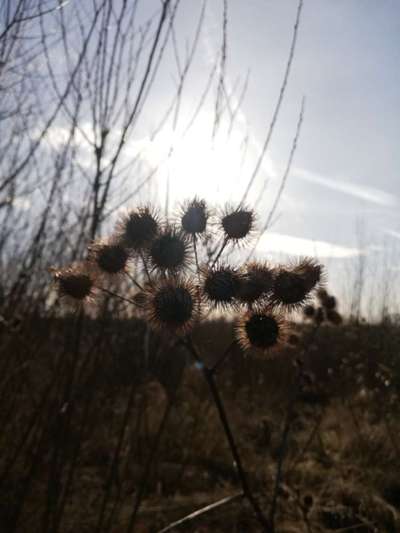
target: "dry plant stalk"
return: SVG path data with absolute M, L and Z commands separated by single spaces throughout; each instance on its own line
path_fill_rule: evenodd
M 236 341 L 244 350 L 253 351 L 265 356 L 275 353 L 287 342 L 291 342 L 289 318 L 301 308 L 308 314 L 312 312 L 308 303 L 313 292 L 317 291 L 327 310 L 331 312 L 335 309 L 335 300 L 323 291 L 324 274 L 322 266 L 313 260 L 304 257 L 289 265 L 274 265 L 264 262 L 252 262 L 233 266 L 223 259 L 223 251 L 248 244 L 255 231 L 256 213 L 247 207 L 228 207 L 219 215 L 208 207 L 206 201 L 196 198 L 184 203 L 174 220 L 163 220 L 152 206 L 139 206 L 120 219 L 114 234 L 108 240 L 96 241 L 90 246 L 87 261 L 54 271 L 54 278 L 61 296 L 81 306 L 98 298 L 102 292 L 126 302 L 132 308 L 132 315 L 140 315 L 151 328 L 163 335 L 175 338 L 178 343 L 186 348 L 202 372 L 207 383 L 230 448 L 244 496 L 251 505 L 263 531 L 273 531 L 273 522 L 265 516 L 250 487 L 215 377 L 219 362 L 211 367 L 207 366 L 199 349 L 193 342 L 191 335 L 192 328 L 214 310 L 234 316 Z M 103 285 L 117 276 L 126 277 L 131 286 L 129 294 L 113 292 Z M 131 517 L 130 528 L 133 531 L 143 492 L 142 486 Z M 213 242 L 214 256 L 208 256 L 204 246 Z M 130 267 L 134 263 L 138 278 L 131 276 Z M 227 349 L 221 360 L 230 355 Z

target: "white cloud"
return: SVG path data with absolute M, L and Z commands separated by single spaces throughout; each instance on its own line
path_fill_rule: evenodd
M 31 202 L 29 198 L 25 197 L 24 197 L 15 198 L 15 199 L 13 203 L 16 208 L 22 211 L 28 211 L 31 207 Z
M 267 232 L 261 238 L 257 247 L 258 253 L 283 253 L 295 256 L 307 256 L 323 258 L 351 258 L 359 255 L 363 252 L 357 248 L 348 247 L 324 241 L 320 241 L 296 237 L 279 233 Z
M 7 205 L 10 206 L 12 205 L 16 210 L 25 211 L 29 210 L 31 207 L 31 202 L 29 198 L 20 196 L 22 197 L 11 198 L 13 197 L 8 197 L 3 200 L 2 203 L 3 206 Z
M 385 230 L 385 233 L 395 238 L 400 239 L 400 232 L 399 232 L 392 230 L 389 229 Z
M 398 197 L 394 195 L 373 187 L 358 184 L 345 180 L 323 176 L 313 172 L 300 168 L 296 168 L 293 172 L 296 176 L 306 181 L 317 184 L 335 191 L 341 192 L 350 196 L 385 207 L 399 207 L 400 201 Z

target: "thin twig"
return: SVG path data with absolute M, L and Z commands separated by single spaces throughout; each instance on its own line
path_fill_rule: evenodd
M 166 527 L 159 531 L 158 533 L 166 533 L 174 529 L 187 524 L 189 522 L 211 511 L 221 507 L 236 500 L 244 497 L 244 493 L 241 492 L 234 495 L 226 497 L 214 503 L 208 505 L 199 509 L 180 519 L 170 524 Z
M 195 233 L 193 236 L 193 245 L 195 260 L 196 268 L 199 284 L 201 283 L 200 270 L 198 259 L 197 244 L 197 237 Z
M 293 139 L 292 146 L 287 164 L 283 175 L 273 204 L 266 221 L 253 246 L 252 249 L 247 257 L 246 261 L 249 261 L 253 255 L 260 240 L 271 224 L 274 215 L 279 204 L 291 169 L 299 138 L 300 138 L 301 128 L 304 118 L 305 100 L 303 96 L 295 134 Z M 262 198 L 264 193 L 265 187 L 264 187 L 259 196 L 255 204 L 254 209 L 256 210 L 258 205 Z
M 226 349 L 224 353 L 223 354 L 210 369 L 213 374 L 217 371 L 222 364 L 223 364 L 230 354 L 232 349 L 236 344 L 236 340 L 233 340 Z
M 187 348 L 201 369 L 204 377 L 209 387 L 212 396 L 232 454 L 238 475 L 243 491 L 244 496 L 248 500 L 252 507 L 258 520 L 264 531 L 268 533 L 272 530 L 269 522 L 262 511 L 250 488 L 247 478 L 231 428 L 228 419 L 227 414 L 217 387 L 212 370 L 205 366 L 190 337 L 189 336 L 184 344 Z
M 148 281 L 151 286 L 153 285 L 152 281 L 148 268 L 146 260 L 142 252 L 140 252 L 140 256 L 142 261 L 145 272 L 148 279 Z
M 214 267 L 219 259 L 224 250 L 227 245 L 228 241 L 229 240 L 225 237 L 221 247 L 219 251 L 212 264 L 211 268 L 215 268 Z
M 248 195 L 257 175 L 263 161 L 269 145 L 284 97 L 293 60 L 296 46 L 300 18 L 303 5 L 303 0 L 299 0 L 291 45 L 285 73 L 278 98 L 270 125 L 261 153 L 257 161 L 254 169 L 240 203 L 242 206 L 246 200 Z
M 144 291 L 144 289 L 127 270 L 125 273 L 130 280 L 139 290 Z
M 116 298 L 122 301 L 124 301 L 133 305 L 138 306 L 138 303 L 133 300 L 124 297 L 110 290 L 96 285 L 95 288 L 103 292 L 108 295 Z

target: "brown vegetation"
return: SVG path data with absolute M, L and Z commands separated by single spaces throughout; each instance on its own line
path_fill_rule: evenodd
M 9 365 L 2 387 L 1 484 L 1 531 L 9 531 L 18 513 L 18 531 L 41 531 L 43 520 L 52 519 L 53 529 L 63 508 L 59 532 L 95 531 L 101 522 L 102 531 L 126 531 L 147 462 L 166 412 L 169 416 L 146 479 L 143 504 L 135 531 L 156 531 L 199 508 L 240 493 L 237 476 L 216 415 L 199 371 L 180 347 L 166 348 L 157 336 L 147 334 L 143 321 L 104 320 L 102 340 L 98 339 L 99 323 L 86 317 L 79 348 L 71 343 L 72 319 L 47 320 L 33 317 L 16 326 L 3 326 L 2 348 Z M 397 532 L 400 526 L 400 488 L 397 475 L 400 470 L 398 396 L 400 388 L 400 371 L 397 358 L 400 341 L 399 324 L 385 323 L 377 325 L 320 326 L 304 362 L 304 378 L 293 415 L 277 504 L 277 531 L 359 531 Z M 251 486 L 265 507 L 270 506 L 276 465 L 281 449 L 283 427 L 295 375 L 293 347 L 274 359 L 246 356 L 236 347 L 217 373 L 219 383 L 248 473 Z M 260 531 L 250 508 L 239 497 L 181 526 L 183 531 Z M 215 320 L 200 327 L 194 333 L 195 340 L 205 347 L 211 365 L 232 338 L 232 323 Z M 72 366 L 74 357 L 79 357 L 73 384 L 63 375 L 53 375 L 55 364 L 61 360 L 66 371 Z M 302 345 L 311 333 L 310 327 L 297 325 Z M 66 387 L 70 387 L 68 403 L 63 403 Z

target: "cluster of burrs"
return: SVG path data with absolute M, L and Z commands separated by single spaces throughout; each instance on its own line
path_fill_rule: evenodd
M 317 304 L 308 304 L 304 306 L 303 313 L 305 318 L 312 321 L 317 325 L 327 322 L 337 326 L 341 324 L 343 320 L 341 314 L 338 312 L 337 307 L 338 306 L 336 297 L 328 293 L 326 289 L 321 287 L 316 291 L 317 299 Z
M 233 314 L 236 321 L 236 338 L 244 349 L 254 348 L 266 352 L 278 348 L 288 337 L 288 319 L 291 313 L 306 305 L 312 296 L 313 291 L 321 287 L 323 273 L 321 265 L 310 259 L 301 259 L 289 265 L 273 266 L 267 262 L 248 262 L 240 266 L 234 266 L 223 260 L 224 252 L 240 245 L 248 244 L 255 232 L 256 217 L 253 210 L 246 207 L 226 207 L 221 213 L 211 211 L 205 201 L 196 198 L 185 203 L 171 221 L 163 221 L 155 209 L 149 206 L 142 206 L 128 212 L 118 223 L 115 232 L 109 239 L 96 241 L 89 246 L 87 261 L 53 272 L 60 294 L 79 303 L 94 299 L 102 291 L 112 294 L 103 285 L 114 276 L 127 276 L 130 281 L 129 294 L 115 295 L 134 305 L 151 327 L 158 331 L 181 336 L 187 335 L 196 323 L 215 309 Z

